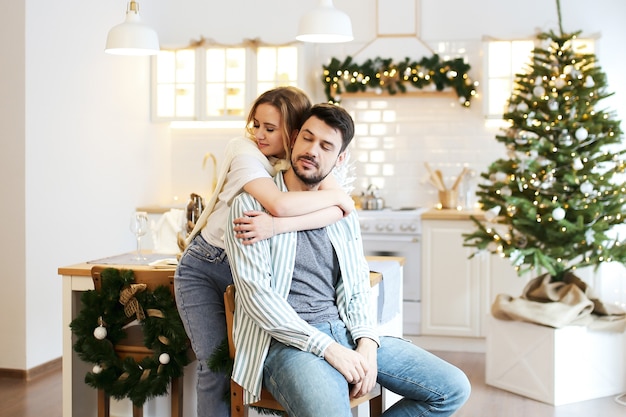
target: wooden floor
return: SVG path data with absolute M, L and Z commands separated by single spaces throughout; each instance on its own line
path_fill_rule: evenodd
M 447 352 L 434 352 L 439 356 L 463 369 L 471 380 L 472 386 L 472 394 L 468 402 L 454 417 L 584 417 L 626 417 L 626 407 L 617 403 L 613 397 L 604 398 L 555 407 L 485 385 L 484 380 L 485 356 L 481 353 Z M 23 381 L 9 378 L 0 378 L 0 417 L 62 417 L 61 371 L 56 371 L 42 376 L 28 383 Z

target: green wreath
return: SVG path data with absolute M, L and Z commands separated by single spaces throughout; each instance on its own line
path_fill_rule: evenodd
M 77 339 L 73 346 L 74 350 L 83 361 L 94 364 L 93 370 L 85 375 L 85 382 L 91 387 L 104 390 L 107 394 L 117 399 L 129 398 L 135 406 L 141 407 L 148 399 L 166 394 L 171 379 L 182 376 L 184 367 L 190 362 L 188 355 L 188 339 L 169 288 L 161 286 L 153 291 L 146 290 L 144 284 L 135 284 L 133 271 L 109 268 L 102 271 L 102 286 L 101 291 L 90 290 L 83 293 L 81 299 L 83 307 L 77 317 L 70 323 L 70 327 Z M 146 346 L 155 352 L 153 356 L 137 362 L 131 356 L 121 360 L 114 351 L 114 346 L 126 336 L 125 326 L 136 319 L 143 326 L 144 342 Z

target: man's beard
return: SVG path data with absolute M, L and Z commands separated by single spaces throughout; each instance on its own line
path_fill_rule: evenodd
M 299 178 L 305 185 L 310 186 L 314 186 L 318 185 L 329 175 L 331 171 L 324 173 L 316 173 L 311 176 L 307 176 L 307 172 L 302 172 L 298 169 L 297 164 L 292 163 L 292 168 L 297 178 Z M 313 159 L 304 156 L 299 159 L 306 159 L 315 162 Z

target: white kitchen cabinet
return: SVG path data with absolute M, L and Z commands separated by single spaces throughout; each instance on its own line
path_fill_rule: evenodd
M 485 328 L 484 321 L 497 294 L 503 293 L 515 296 L 520 295 L 528 279 L 518 276 L 508 260 L 486 253 L 481 253 L 469 259 L 475 248 L 463 246 L 463 234 L 475 231 L 475 226 L 468 216 L 453 216 L 448 220 L 442 214 L 441 218 L 433 219 L 425 215 L 422 222 L 423 232 L 422 255 L 422 336 L 448 336 L 481 338 L 485 336 Z

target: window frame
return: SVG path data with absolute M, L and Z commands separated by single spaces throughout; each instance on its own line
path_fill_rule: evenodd
M 504 111 L 507 102 L 513 92 L 516 74 L 522 72 L 524 68 L 530 61 L 534 48 L 540 47 L 542 41 L 536 38 L 506 39 L 502 39 L 488 38 L 483 41 L 484 50 L 483 59 L 483 101 L 483 112 L 487 123 L 492 124 L 505 123 L 503 120 Z M 491 112 L 490 108 L 493 104 L 490 100 L 490 90 L 492 86 L 491 81 L 495 79 L 503 79 L 507 77 L 490 77 L 490 43 L 507 42 L 510 44 L 517 42 L 529 42 L 533 45 L 529 51 L 526 59 L 518 59 L 524 64 L 519 68 L 512 68 L 512 63 L 508 75 L 509 83 L 509 87 L 505 102 L 502 103 L 502 112 Z M 586 36 L 575 39 L 575 44 L 585 44 L 591 47 L 584 52 L 597 53 L 597 36 Z M 515 61 L 511 57 L 510 62 Z
M 158 79 L 158 55 L 151 57 L 151 121 L 156 122 L 201 122 L 205 124 L 215 122 L 216 126 L 221 125 L 225 122 L 238 122 L 246 119 L 249 106 L 258 96 L 257 91 L 259 83 L 257 74 L 259 66 L 264 64 L 258 62 L 257 48 L 295 48 L 297 56 L 296 80 L 289 80 L 288 84 L 275 82 L 275 86 L 286 85 L 292 85 L 300 88 L 304 81 L 304 67 L 303 63 L 304 53 L 301 44 L 295 43 L 291 44 L 273 45 L 265 44 L 256 46 L 242 45 L 204 45 L 193 47 L 184 47 L 176 49 L 169 49 L 170 52 L 188 49 L 195 49 L 194 109 L 193 116 L 187 117 L 175 116 L 158 116 L 158 97 L 157 90 L 159 86 Z M 242 115 L 207 116 L 206 95 L 206 51 L 211 48 L 219 48 L 223 49 L 234 48 L 243 48 L 245 52 L 245 78 L 244 107 Z M 279 81 L 277 76 L 274 81 Z M 264 84 L 268 82 L 264 80 Z

